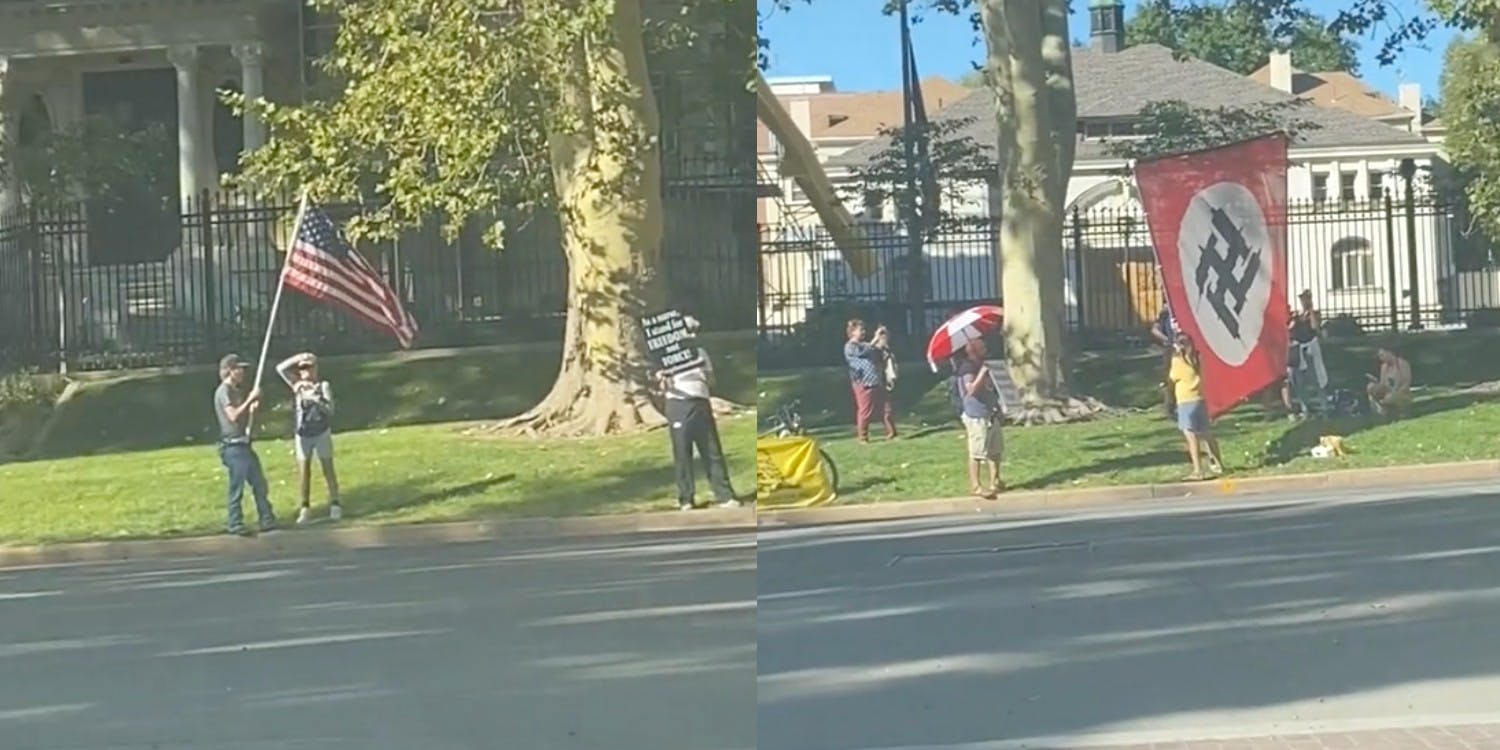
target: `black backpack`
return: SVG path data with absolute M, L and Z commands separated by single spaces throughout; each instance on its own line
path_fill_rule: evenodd
M 296 431 L 299 436 L 306 437 L 315 437 L 324 433 L 330 429 L 330 415 L 320 400 L 301 400 L 299 412 L 300 416 Z

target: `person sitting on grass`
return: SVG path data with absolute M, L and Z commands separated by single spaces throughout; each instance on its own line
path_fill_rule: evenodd
M 1203 396 L 1203 385 L 1199 355 L 1191 339 L 1184 335 L 1179 335 L 1176 340 L 1169 373 L 1176 405 L 1178 425 L 1184 436 L 1192 466 L 1191 482 L 1204 479 L 1203 465 L 1206 458 L 1211 473 L 1222 473 L 1221 454 L 1217 440 L 1212 433 L 1206 403 Z
M 1379 363 L 1379 375 L 1367 386 L 1367 392 L 1372 408 L 1378 416 L 1388 418 L 1399 418 L 1411 404 L 1412 371 L 1409 362 L 1389 347 L 1383 347 L 1377 351 L 1377 359 Z
M 334 404 L 331 386 L 328 381 L 319 378 L 317 357 L 313 354 L 306 352 L 291 357 L 276 366 L 277 372 L 292 390 L 294 397 L 294 455 L 297 462 L 300 494 L 300 502 L 297 524 L 305 524 L 311 520 L 310 499 L 310 466 L 313 456 L 318 457 L 326 485 L 330 504 L 329 518 L 336 521 L 342 518 L 339 487 L 334 465 L 334 454 L 331 427 Z
M 1003 414 L 1000 396 L 985 360 L 986 348 L 983 340 L 975 339 L 966 344 L 963 354 L 955 363 L 954 381 L 962 401 L 962 421 L 964 425 L 968 452 L 968 474 L 973 495 L 986 499 L 995 499 L 1004 488 L 1000 476 L 1000 463 L 1003 458 L 1003 435 L 1000 427 Z M 980 465 L 988 466 L 989 485 L 987 490 L 980 483 Z

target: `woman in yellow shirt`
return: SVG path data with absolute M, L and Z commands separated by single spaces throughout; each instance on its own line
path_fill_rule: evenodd
M 1201 366 L 1199 356 L 1192 341 L 1187 336 L 1178 336 L 1174 344 L 1174 351 L 1169 373 L 1176 400 L 1178 426 L 1184 434 L 1193 471 L 1188 479 L 1196 481 L 1205 477 L 1202 470 L 1203 458 L 1207 459 L 1211 471 L 1217 474 L 1222 472 L 1219 446 L 1211 431 L 1206 403 L 1203 397 Z

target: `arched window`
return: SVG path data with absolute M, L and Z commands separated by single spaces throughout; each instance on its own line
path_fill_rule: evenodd
M 1335 242 L 1331 250 L 1333 290 L 1350 290 L 1374 288 L 1378 286 L 1375 269 L 1375 259 L 1374 250 L 1369 241 L 1361 237 L 1345 237 Z
M 40 94 L 34 94 L 29 99 L 20 114 L 18 126 L 18 145 L 23 148 L 36 145 L 47 135 L 52 131 L 52 123 L 50 113 L 44 100 Z

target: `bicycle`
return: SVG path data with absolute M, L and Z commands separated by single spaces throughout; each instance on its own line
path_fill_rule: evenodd
M 837 493 L 839 476 L 836 464 L 830 455 L 814 439 L 807 435 L 799 408 L 801 402 L 794 400 L 781 405 L 769 419 L 769 429 L 760 433 L 759 437 L 775 437 L 779 438 L 798 437 L 805 437 L 812 440 L 819 454 L 821 470 L 825 484 L 833 492 Z

